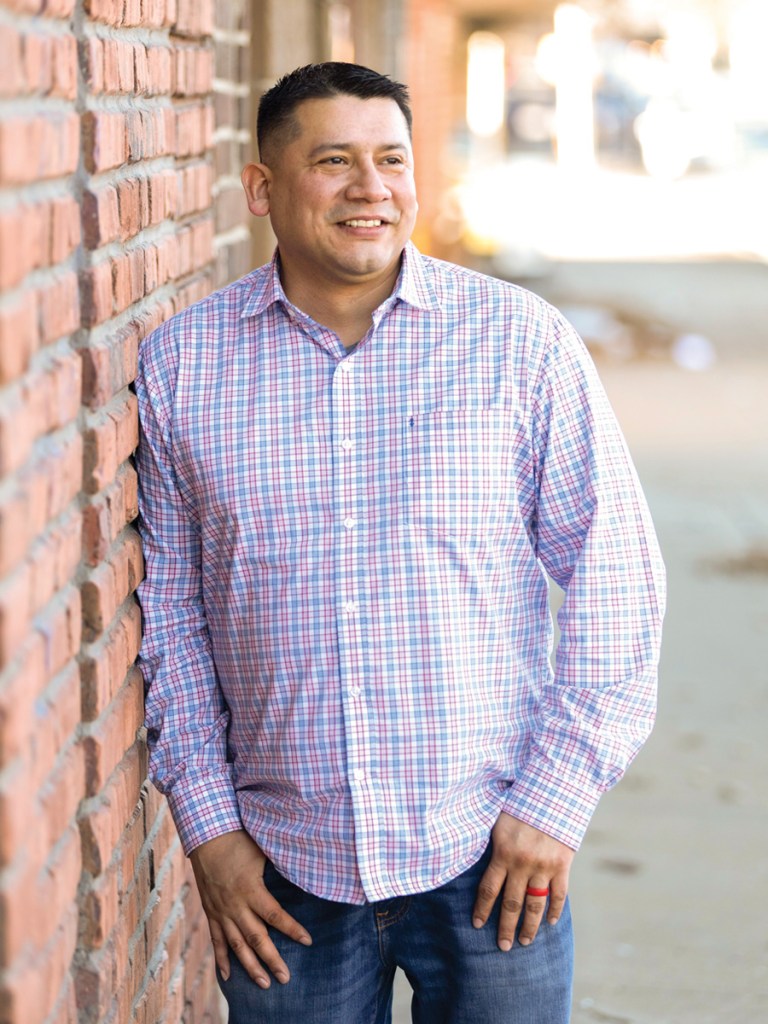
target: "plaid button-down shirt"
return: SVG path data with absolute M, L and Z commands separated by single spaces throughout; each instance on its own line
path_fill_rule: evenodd
M 664 574 L 649 515 L 622 440 L 590 359 L 572 328 L 544 301 L 519 288 L 422 256 L 409 244 L 395 292 L 374 314 L 371 329 L 350 354 L 336 336 L 287 302 L 275 261 L 170 319 L 142 344 L 137 385 L 143 433 L 138 456 L 141 521 L 148 574 L 139 591 L 146 626 L 141 661 L 148 687 L 147 724 L 152 778 L 167 795 L 185 849 L 244 826 L 283 874 L 321 897 L 355 903 L 434 888 L 462 872 L 479 856 L 502 809 L 577 848 L 600 795 L 618 779 L 652 727 Z M 552 627 L 545 570 L 565 591 L 554 673 L 551 667 Z

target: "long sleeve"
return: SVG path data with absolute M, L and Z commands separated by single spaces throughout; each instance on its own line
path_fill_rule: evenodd
M 544 687 L 525 765 L 507 796 L 505 810 L 574 847 L 578 845 L 601 794 L 615 784 L 650 732 L 654 721 L 660 635 L 665 599 L 664 569 L 647 506 L 622 437 L 591 360 L 570 326 L 556 315 L 550 344 L 539 373 L 532 411 L 537 483 L 536 552 L 547 572 L 566 593 L 558 616 L 560 635 L 553 681 Z
M 138 456 L 140 529 L 145 552 L 146 576 L 138 591 L 142 609 L 144 637 L 139 661 L 146 683 L 146 722 L 152 782 L 166 795 L 186 853 L 208 839 L 242 827 L 227 754 L 226 733 L 229 717 L 217 678 L 203 598 L 200 532 L 193 506 L 180 491 L 172 458 L 173 336 L 167 324 L 143 345 L 136 387 L 141 428 Z

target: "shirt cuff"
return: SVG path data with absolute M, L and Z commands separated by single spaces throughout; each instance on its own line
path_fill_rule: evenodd
M 185 855 L 189 856 L 193 849 L 210 840 L 227 833 L 243 829 L 236 792 L 232 783 L 230 770 L 228 766 L 218 774 L 208 773 L 191 778 L 185 775 L 178 780 L 167 795 L 169 805 L 182 845 Z
M 523 776 L 514 781 L 506 795 L 503 811 L 549 835 L 574 850 L 578 851 L 602 792 L 585 787 L 582 780 L 570 780 L 544 772 L 531 770 Z

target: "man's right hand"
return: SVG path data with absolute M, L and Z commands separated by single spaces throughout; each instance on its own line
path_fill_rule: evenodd
M 222 835 L 201 845 L 192 851 L 190 858 L 204 909 L 208 919 L 217 967 L 225 981 L 229 976 L 229 947 L 235 953 L 253 981 L 264 989 L 270 986 L 269 971 L 282 984 L 288 983 L 290 975 L 286 965 L 269 936 L 267 926 L 274 928 L 300 943 L 311 946 L 311 938 L 307 931 L 283 909 L 266 888 L 263 878 L 266 856 L 244 830 Z

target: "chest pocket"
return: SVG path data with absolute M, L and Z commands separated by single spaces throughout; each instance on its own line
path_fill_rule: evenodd
M 486 536 L 496 532 L 510 522 L 511 517 L 519 521 L 518 479 L 521 471 L 525 477 L 528 449 L 520 416 L 513 410 L 482 409 L 476 410 L 463 409 L 411 415 L 407 421 L 404 460 L 407 517 L 412 524 L 431 531 L 466 536 Z

